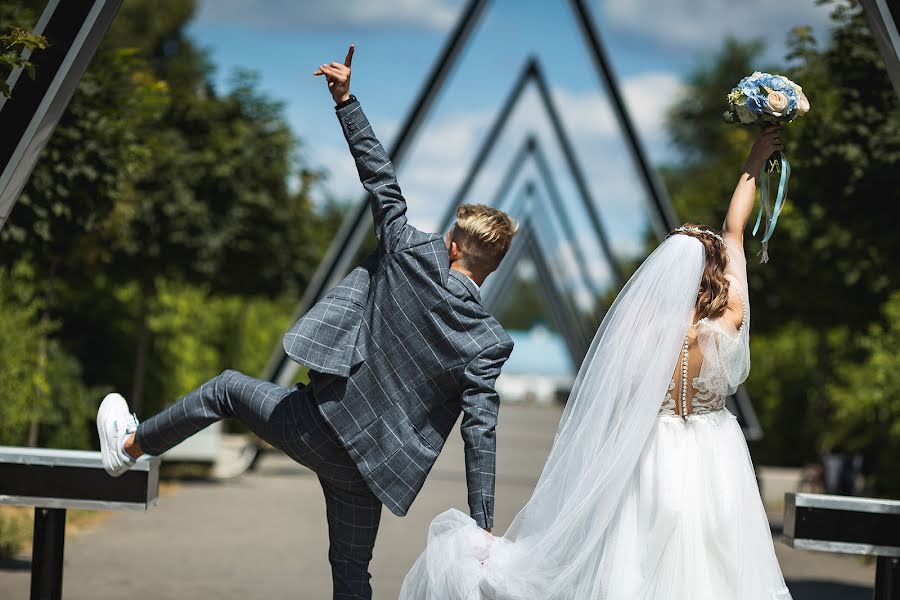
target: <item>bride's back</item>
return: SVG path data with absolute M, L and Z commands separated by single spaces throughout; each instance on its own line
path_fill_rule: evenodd
M 683 341 L 668 390 L 659 410 L 659 416 L 676 416 L 685 418 L 692 414 L 701 414 L 723 409 L 728 395 L 733 394 L 749 372 L 749 306 L 747 289 L 746 264 L 742 246 L 721 240 L 718 235 L 702 232 L 698 229 L 696 233 L 685 233 L 702 241 L 705 249 L 706 265 L 696 307 L 692 313 L 690 326 Z

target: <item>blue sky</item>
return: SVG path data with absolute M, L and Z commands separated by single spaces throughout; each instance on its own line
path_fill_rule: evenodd
M 218 67 L 216 79 L 223 86 L 236 67 L 258 71 L 263 91 L 284 103 L 287 120 L 303 144 L 302 155 L 309 164 L 329 170 L 328 188 L 338 197 L 359 200 L 361 189 L 323 81 L 311 73 L 322 62 L 342 59 L 349 43 L 356 43 L 352 86 L 379 136 L 388 148 L 465 3 L 460 0 L 200 0 L 198 14 L 188 31 Z M 558 107 L 616 251 L 624 255 L 636 252 L 645 223 L 646 199 L 566 0 L 494 0 L 489 6 L 442 95 L 430 113 L 397 177 L 409 202 L 412 223 L 433 231 L 489 127 L 528 55 L 537 56 L 547 74 Z M 595 0 L 589 4 L 644 144 L 655 163 L 676 159 L 661 128 L 665 108 L 681 100 L 686 76 L 720 47 L 725 35 L 764 39 L 768 45 L 764 62 L 782 62 L 786 33 L 795 25 L 812 25 L 821 38 L 827 35 L 827 11 L 810 0 Z M 524 136 L 534 132 L 545 145 L 564 197 L 573 198 L 576 192 L 534 93 L 526 94 L 467 200 L 482 201 L 493 196 L 500 175 Z M 572 270 L 569 240 L 555 239 L 560 268 Z M 598 282 L 608 282 L 608 270 L 600 259 L 590 269 Z M 600 249 L 584 229 L 578 236 L 590 254 Z M 586 222 L 585 215 L 573 204 L 573 221 Z M 525 168 L 521 177 L 533 176 L 533 170 Z

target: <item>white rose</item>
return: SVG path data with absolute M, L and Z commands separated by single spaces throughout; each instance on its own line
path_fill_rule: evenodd
M 736 111 L 739 121 L 743 124 L 751 124 L 756 121 L 756 117 L 753 112 L 752 112 L 744 106 L 737 106 Z
M 784 93 L 776 91 L 770 91 L 767 97 L 766 113 L 767 112 L 775 116 L 781 116 L 787 108 L 789 104 L 789 99 Z
M 810 104 L 807 97 L 802 92 L 797 96 L 796 111 L 797 116 L 802 116 L 809 112 L 810 108 Z

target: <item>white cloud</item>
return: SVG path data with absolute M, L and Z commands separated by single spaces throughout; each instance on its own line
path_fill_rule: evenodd
M 278 30 L 339 29 L 352 28 L 367 29 L 384 26 L 419 29 L 446 30 L 456 21 L 459 4 L 458 0 L 339 0 L 319 1 L 275 0 L 201 0 L 196 22 L 201 24 L 238 25 L 243 27 L 267 30 Z
M 731 35 L 743 39 L 761 37 L 781 48 L 786 30 L 795 25 L 809 25 L 821 30 L 828 21 L 828 8 L 819 6 L 810 0 L 791 1 L 777 0 L 755 0 L 751 2 L 736 2 L 730 0 L 604 0 L 599 3 L 605 19 L 610 27 L 641 35 L 668 46 L 696 50 L 707 50 L 720 47 L 722 36 Z

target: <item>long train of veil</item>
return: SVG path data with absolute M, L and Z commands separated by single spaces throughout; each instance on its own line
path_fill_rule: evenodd
M 653 427 L 661 403 L 666 393 L 697 297 L 705 259 L 702 243 L 689 236 L 676 235 L 663 242 L 644 262 L 622 290 L 600 326 L 578 374 L 547 461 L 533 495 L 503 537 L 492 537 L 479 528 L 471 518 L 453 508 L 437 517 L 431 524 L 426 548 L 405 579 L 400 600 L 473 600 L 578 599 L 595 597 L 595 577 L 608 528 Z

